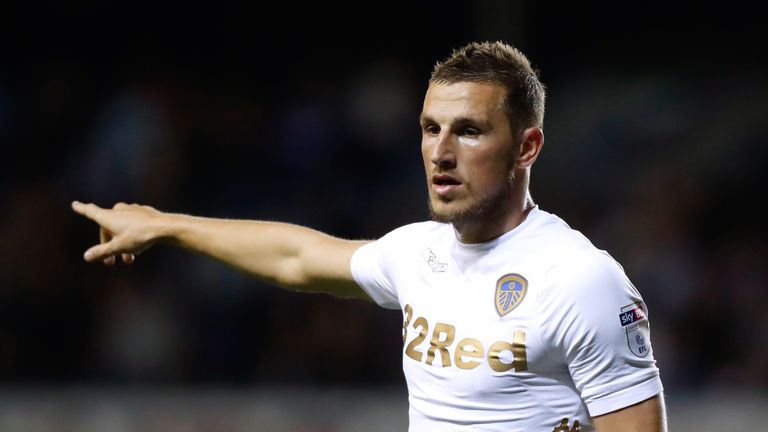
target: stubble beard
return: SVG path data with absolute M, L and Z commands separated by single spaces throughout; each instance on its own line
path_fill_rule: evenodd
M 487 222 L 494 218 L 498 214 L 503 213 L 507 205 L 511 202 L 513 186 L 515 180 L 513 171 L 509 176 L 508 181 L 508 187 L 500 189 L 493 194 L 485 195 L 475 202 L 463 208 L 453 209 L 437 210 L 433 204 L 433 200 L 429 198 L 429 209 L 432 220 L 442 223 L 450 223 L 457 226 Z M 443 203 L 449 203 L 454 200 L 443 200 L 436 198 Z

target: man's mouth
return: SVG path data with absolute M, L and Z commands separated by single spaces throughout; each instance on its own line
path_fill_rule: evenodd
M 460 186 L 462 182 L 452 176 L 444 174 L 436 174 L 432 176 L 432 189 L 439 195 L 446 195 L 448 194 Z

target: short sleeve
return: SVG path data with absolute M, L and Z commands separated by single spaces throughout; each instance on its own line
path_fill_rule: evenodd
M 552 354 L 566 362 L 575 386 L 581 395 L 593 417 L 615 411 L 640 402 L 661 393 L 663 389 L 651 347 L 648 311 L 639 293 L 626 276 L 622 268 L 606 253 L 596 251 L 587 253 L 551 269 L 548 275 L 547 292 L 542 297 L 542 342 Z
M 386 249 L 392 239 L 386 236 L 381 239 L 364 245 L 357 250 L 353 255 L 351 261 L 351 272 L 356 283 L 379 305 L 388 309 L 399 309 L 400 307 L 396 291 L 392 282 L 383 269 L 382 264 L 386 262 Z

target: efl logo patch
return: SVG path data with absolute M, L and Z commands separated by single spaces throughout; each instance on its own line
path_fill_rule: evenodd
M 502 276 L 497 282 L 495 294 L 495 303 L 496 309 L 500 316 L 503 317 L 514 309 L 518 305 L 522 302 L 527 291 L 528 282 L 522 275 L 513 273 Z
M 620 323 L 625 330 L 628 344 L 630 351 L 637 356 L 644 357 L 648 355 L 651 349 L 650 344 L 649 331 L 649 325 L 646 314 L 642 304 L 638 302 L 622 307 L 619 315 Z

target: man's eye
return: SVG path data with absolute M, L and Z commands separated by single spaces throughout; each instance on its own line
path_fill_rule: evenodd
M 424 132 L 428 134 L 435 135 L 439 134 L 440 130 L 439 126 L 433 125 L 428 125 L 423 128 Z
M 464 136 L 475 137 L 479 135 L 480 133 L 481 132 L 477 129 L 473 128 L 466 128 L 461 131 L 461 135 Z

